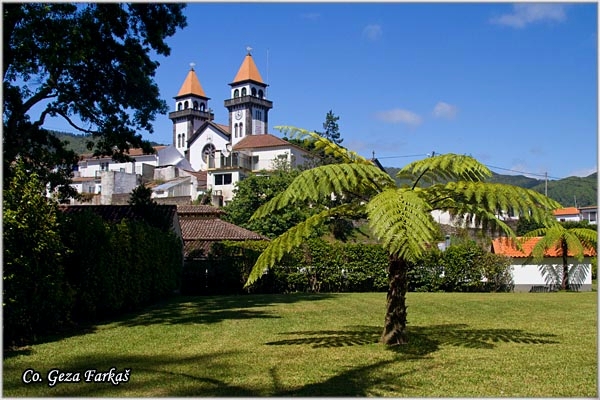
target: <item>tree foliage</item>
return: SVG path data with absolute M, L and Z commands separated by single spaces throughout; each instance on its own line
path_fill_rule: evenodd
M 57 328 L 68 320 L 68 305 L 70 301 L 70 291 L 64 280 L 64 272 L 62 262 L 68 251 L 61 241 L 57 215 L 58 211 L 56 203 L 45 196 L 45 188 L 35 172 L 28 171 L 20 160 L 15 166 L 14 174 L 10 182 L 3 190 L 3 322 L 5 345 L 17 343 L 22 338 L 31 338 L 41 329 L 51 330 Z
M 299 175 L 299 171 L 288 166 L 281 166 L 271 172 L 264 171 L 256 174 L 252 174 L 236 183 L 235 195 L 232 201 L 223 208 L 226 213 L 222 219 L 271 238 L 277 237 L 291 227 L 304 220 L 314 210 L 299 209 L 275 210 L 259 219 L 250 219 L 257 209 L 281 193 Z
M 129 159 L 123 152 L 133 147 L 140 147 L 149 153 L 153 152 L 150 144 L 142 138 L 140 130 L 153 132 L 152 123 L 156 116 L 167 112 L 167 104 L 160 98 L 158 87 L 153 80 L 158 64 L 150 55 L 169 56 L 170 50 L 165 40 L 187 24 L 182 12 L 184 5 L 151 3 L 8 3 L 3 5 L 3 145 L 5 185 L 10 179 L 12 163 L 18 158 L 23 159 L 29 169 L 36 171 L 43 182 L 60 188 L 63 198 L 73 194 L 68 185 L 72 165 L 78 160 L 72 151 L 66 151 L 62 142 L 43 128 L 47 117 L 59 117 L 66 121 L 77 131 L 90 134 L 97 139 L 95 154 L 112 156 L 119 161 Z
M 409 262 L 418 259 L 431 245 L 437 231 L 437 227 L 431 215 L 432 210 L 448 211 L 457 216 L 467 215 L 473 220 L 500 231 L 509 236 L 515 237 L 514 232 L 499 217 L 499 211 L 513 209 L 537 221 L 545 221 L 552 217 L 549 211 L 559 207 L 558 203 L 534 191 L 502 184 L 487 184 L 483 180 L 492 174 L 488 168 L 471 157 L 452 154 L 445 154 L 413 162 L 401 169 L 398 175 L 411 180 L 411 184 L 398 188 L 393 179 L 368 160 L 314 133 L 290 127 L 281 127 L 284 131 L 294 133 L 301 137 L 310 135 L 318 148 L 322 148 L 326 153 L 340 156 L 345 163 L 327 165 L 304 171 L 297 176 L 284 192 L 276 196 L 256 211 L 252 218 L 258 220 L 271 212 L 289 207 L 306 207 L 332 195 L 358 200 L 312 215 L 272 241 L 258 259 L 248 279 L 248 285 L 260 278 L 263 272 L 280 260 L 283 255 L 299 245 L 311 235 L 313 229 L 329 218 L 332 213 L 343 214 L 350 216 L 366 213 L 372 230 L 378 237 L 389 256 L 389 280 L 388 303 L 382 342 L 389 344 L 406 343 L 406 316 L 405 295 L 407 288 L 407 271 Z

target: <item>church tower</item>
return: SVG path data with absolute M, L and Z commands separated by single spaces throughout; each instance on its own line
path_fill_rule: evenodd
M 231 143 L 235 145 L 239 141 L 248 135 L 264 134 L 268 133 L 268 112 L 272 107 L 272 102 L 266 99 L 266 92 L 267 84 L 264 83 L 250 52 L 251 48 L 248 48 L 248 53 L 245 57 L 232 83 L 228 84 L 231 86 L 231 98 L 225 101 L 224 103 L 229 112 L 229 124 L 231 135 Z
M 169 117 L 173 123 L 173 145 L 184 155 L 188 147 L 187 141 L 198 128 L 206 121 L 213 121 L 214 115 L 208 107 L 208 100 L 195 72 L 194 69 L 195 64 L 191 63 L 189 71 L 175 99 L 176 111 L 170 112 Z

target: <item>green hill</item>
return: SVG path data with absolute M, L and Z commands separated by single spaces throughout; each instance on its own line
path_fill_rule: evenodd
M 579 207 L 594 206 L 598 205 L 597 194 L 597 182 L 598 184 L 597 172 L 586 177 L 570 177 L 558 180 L 549 180 L 547 188 L 547 196 L 561 203 L 564 207 L 575 206 Z M 546 184 L 544 180 L 531 178 L 521 175 L 505 175 L 494 173 L 488 182 L 509 184 L 534 190 L 541 193 L 545 193 L 546 188 Z M 393 178 L 401 168 L 390 167 L 385 167 L 386 170 Z M 406 183 L 396 179 L 398 184 Z
M 72 150 L 76 153 L 79 154 L 91 153 L 92 151 L 88 150 L 87 145 L 88 142 L 96 142 L 96 139 L 93 139 L 91 135 L 87 135 L 83 134 L 79 135 L 71 133 L 66 132 L 50 131 L 50 133 L 56 136 L 62 141 L 68 142 L 66 146 L 67 149 Z M 152 146 L 157 146 L 162 144 L 150 141 Z

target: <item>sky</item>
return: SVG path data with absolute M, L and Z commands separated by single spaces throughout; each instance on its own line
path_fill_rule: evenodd
M 174 99 L 192 63 L 215 115 L 215 122 L 228 124 L 228 115 L 223 103 L 229 96 L 230 84 L 249 48 L 264 81 L 269 85 L 266 97 L 274 103 L 269 115 L 269 133 L 282 137 L 274 126 L 287 125 L 320 131 L 329 109 L 337 116 L 344 146 L 368 158 L 374 155 L 385 167 L 399 167 L 433 153 L 470 154 L 500 174 L 522 174 L 541 179 L 547 174 L 550 179 L 589 175 L 598 169 L 598 11 L 596 2 L 590 3 L 284 3 L 189 3 L 185 11 L 189 25 L 167 40 L 171 48 L 170 57 L 157 57 L 160 64 L 155 79 L 171 112 L 176 108 Z M 143 136 L 159 143 L 172 144 L 172 123 L 166 114 L 156 119 L 154 134 Z

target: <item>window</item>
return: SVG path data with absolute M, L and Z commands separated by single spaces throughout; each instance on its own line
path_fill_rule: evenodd
M 209 159 L 214 157 L 214 154 L 216 150 L 215 146 L 211 143 L 205 145 L 202 151 L 202 158 L 205 163 L 208 163 Z
M 181 147 L 185 147 L 186 143 L 184 142 L 186 141 L 185 137 L 185 133 L 184 133 L 182 134 L 181 135 Z
M 198 109 L 198 103 L 199 102 L 195 101 L 193 103 L 193 109 L 196 110 Z
M 234 98 L 238 98 L 239 96 L 239 89 L 235 89 L 234 92 Z
M 236 139 L 238 136 L 238 125 L 237 122 L 234 126 L 234 133 Z
M 247 95 L 247 90 L 246 88 L 242 88 L 241 93 L 241 95 L 242 97 Z
M 243 135 L 243 123 L 240 123 L 239 126 L 239 137 L 243 137 L 244 133 Z
M 215 186 L 226 185 L 228 185 L 232 183 L 232 176 L 231 172 L 226 174 L 216 174 L 214 175 L 215 179 Z
M 264 96 L 263 92 L 264 91 L 260 90 L 258 92 L 258 97 L 262 99 Z
M 201 103 L 200 106 L 200 111 L 204 112 L 205 110 L 205 103 Z
M 178 111 L 181 111 L 183 108 L 183 106 L 181 102 L 179 102 L 177 107 Z
M 184 102 L 184 109 L 188 109 L 189 108 L 189 104 L 187 100 Z
M 251 94 L 254 98 L 255 96 L 256 98 L 257 92 L 256 88 L 252 88 L 251 90 Z

